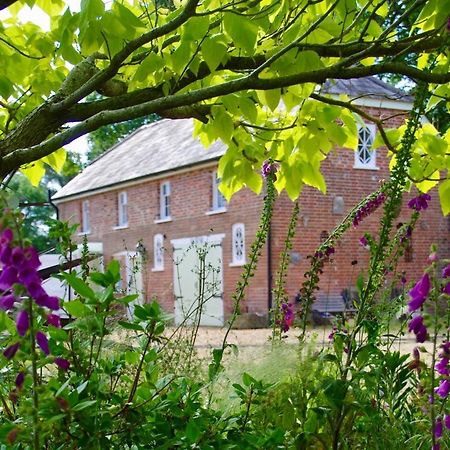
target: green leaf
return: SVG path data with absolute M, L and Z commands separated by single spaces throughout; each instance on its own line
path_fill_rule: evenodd
M 41 159 L 56 171 L 56 172 L 60 173 L 62 169 L 66 160 L 66 156 L 67 154 L 65 149 L 61 148 Z
M 126 329 L 136 331 L 144 331 L 144 328 L 141 326 L 137 324 L 129 322 L 121 321 L 118 322 L 120 326 Z
M 67 273 L 63 273 L 62 275 L 69 285 L 81 296 L 88 299 L 92 300 L 96 300 L 96 295 L 94 291 L 80 278 L 72 274 Z
M 216 37 L 210 37 L 204 41 L 201 48 L 202 54 L 207 65 L 211 72 L 212 72 L 219 66 L 227 52 L 227 47 Z
M 190 60 L 192 55 L 191 42 L 189 41 L 182 41 L 178 47 L 170 56 L 170 60 L 172 69 L 177 73 L 181 73 L 182 70 L 184 70 Z
M 190 444 L 194 444 L 198 440 L 201 435 L 201 431 L 195 422 L 195 419 L 191 419 L 188 423 L 185 431 L 187 440 Z
M 64 302 L 63 306 L 66 311 L 72 316 L 77 318 L 90 316 L 89 315 L 92 313 L 90 309 L 79 300 L 77 300 L 79 299 L 68 302 Z
M 131 11 L 126 7 L 120 3 L 114 2 L 114 8 L 117 8 L 119 15 L 122 20 L 122 23 L 124 23 L 124 25 L 129 26 L 136 28 L 145 28 L 145 24 Z
M 257 39 L 258 27 L 249 19 L 239 15 L 226 12 L 224 15 L 223 23 L 225 31 L 230 35 L 236 48 L 242 50 L 249 55 L 254 54 L 256 42 Z
M 442 210 L 444 216 L 448 215 L 450 212 L 450 179 L 447 179 L 440 184 L 438 190 L 439 190 L 439 194 L 440 202 Z
M 204 38 L 208 31 L 210 24 L 210 20 L 208 16 L 203 16 L 199 17 L 193 17 L 186 23 L 182 32 L 182 39 L 188 41 L 196 41 Z M 208 38 L 204 41 L 209 40 Z
M 96 404 L 98 402 L 95 400 L 87 400 L 89 401 L 84 401 L 79 403 L 72 408 L 72 411 L 80 411 Z
M 261 91 L 257 91 L 257 94 L 258 98 L 262 104 L 268 106 L 272 111 L 276 110 L 279 104 L 281 96 L 281 90 L 279 89 L 273 89 L 271 90 Z
M 38 186 L 42 178 L 45 174 L 45 169 L 42 161 L 40 160 L 39 160 L 34 162 L 34 163 L 21 168 L 20 170 L 29 180 L 33 186 Z

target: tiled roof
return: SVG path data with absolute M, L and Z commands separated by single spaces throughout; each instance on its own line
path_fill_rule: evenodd
M 226 146 L 218 140 L 207 149 L 196 139 L 192 135 L 194 122 L 190 119 L 181 119 L 177 120 L 165 119 L 142 127 L 113 147 L 93 162 L 54 195 L 53 199 L 57 200 L 72 196 L 118 185 L 129 181 L 148 177 L 177 169 L 185 168 L 199 163 L 217 159 L 225 152 Z M 405 102 L 412 102 L 412 97 L 374 77 L 360 79 L 340 80 L 327 81 L 322 88 L 321 93 L 337 94 L 346 93 L 352 98 L 361 96 L 380 99 L 397 100 Z
M 193 165 L 210 160 L 218 159 L 226 150 L 226 146 L 220 141 L 216 141 L 206 150 L 199 140 L 193 137 L 193 121 L 189 119 L 164 119 L 142 127 L 113 147 L 87 167 L 53 196 L 55 200 L 82 193 L 112 186 L 132 180 L 142 178 Z
M 396 100 L 409 103 L 414 101 L 412 97 L 403 91 L 388 84 L 375 77 L 366 77 L 366 78 L 342 80 L 328 80 L 323 86 L 321 90 L 322 93 L 335 94 L 346 94 L 351 98 L 359 97 L 392 100 Z

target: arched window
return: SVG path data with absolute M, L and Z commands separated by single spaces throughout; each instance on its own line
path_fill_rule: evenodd
M 154 255 L 154 261 L 153 270 L 156 271 L 160 271 L 164 270 L 164 238 L 163 234 L 158 234 L 154 235 L 154 249 L 153 247 Z
M 245 264 L 246 260 L 245 241 L 245 225 L 242 223 L 237 223 L 232 226 L 232 265 L 241 265 Z

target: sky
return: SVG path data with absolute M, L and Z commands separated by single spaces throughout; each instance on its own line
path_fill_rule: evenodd
M 32 22 L 37 24 L 44 30 L 46 31 L 50 30 L 50 22 L 49 18 L 39 7 L 35 6 L 31 8 L 25 5 L 19 13 L 18 16 L 21 21 L 25 23 L 28 22 Z M 64 146 L 65 149 L 69 151 L 78 153 L 85 154 L 88 148 L 87 140 L 86 136 L 83 136 Z M 66 0 L 66 3 L 72 11 L 79 11 L 80 7 L 80 0 Z M 0 22 L 11 16 L 6 9 L 1 11 L 0 12 Z

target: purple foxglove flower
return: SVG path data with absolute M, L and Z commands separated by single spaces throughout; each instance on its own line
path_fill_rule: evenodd
M 3 354 L 6 359 L 12 359 L 18 350 L 20 346 L 20 343 L 16 343 L 11 345 L 4 350 Z
M 443 288 L 442 292 L 448 295 L 450 295 L 450 281 L 449 284 L 448 282 L 444 288 Z
M 48 314 L 47 317 L 47 324 L 51 325 L 58 328 L 61 328 L 61 321 L 59 316 L 55 314 Z
M 449 431 L 450 429 L 450 415 L 445 415 L 444 418 L 444 422 L 445 426 Z
M 19 372 L 17 376 L 16 375 L 15 384 L 17 388 L 17 389 L 21 390 L 23 386 L 25 378 L 25 376 L 24 372 Z
M 0 236 L 0 246 L 8 246 L 11 242 L 13 238 L 13 233 L 11 229 L 5 229 Z
M 441 381 L 439 387 L 435 388 L 435 392 L 442 398 L 446 398 L 448 395 L 450 391 L 450 381 L 446 379 L 442 380 Z
M 419 315 L 413 317 L 408 326 L 409 331 L 412 332 L 417 333 L 419 330 L 423 325 L 423 317 Z
M 11 288 L 13 284 L 17 282 L 17 271 L 15 268 L 11 267 L 5 267 L 2 271 L 0 275 L 0 290 L 7 290 Z
M 263 162 L 262 169 L 262 174 L 264 178 L 267 178 L 269 175 L 274 174 L 279 170 L 279 164 L 267 160 Z
M 441 375 L 449 375 L 450 373 L 449 366 L 448 368 L 449 359 L 445 358 L 442 358 L 435 366 L 435 370 Z
M 404 285 L 408 282 L 407 281 L 405 274 L 403 273 L 400 280 L 403 286 Z
M 23 337 L 26 333 L 28 330 L 30 325 L 28 313 L 28 312 L 23 310 L 18 313 L 16 320 L 16 326 L 18 334 Z
M 443 433 L 443 425 L 442 420 L 441 418 L 437 418 L 435 422 L 434 429 L 434 434 L 436 438 L 441 438 Z
M 13 308 L 14 304 L 14 303 L 16 300 L 15 296 L 12 294 L 6 294 L 8 295 L 3 295 L 0 299 L 0 309 L 7 310 Z
M 442 273 L 442 278 L 446 278 L 450 277 L 450 264 L 448 265 L 447 266 L 443 268 Z
M 35 299 L 36 304 L 43 307 L 47 307 L 49 309 L 54 310 L 58 310 L 60 306 L 59 304 L 59 300 L 58 298 L 53 296 L 48 296 L 44 291 L 44 295 L 41 296 Z
M 25 261 L 25 265 L 29 268 L 34 269 L 38 269 L 41 264 L 38 253 L 37 252 L 33 247 L 28 247 L 23 250 L 23 253 Z
M 39 331 L 36 334 L 36 341 L 39 346 L 43 352 L 44 354 L 48 356 L 50 353 L 48 342 L 48 340 L 45 334 Z
M 440 443 L 436 443 L 432 446 L 432 450 L 440 450 L 441 448 Z
M 54 360 L 54 363 L 60 368 L 65 371 L 67 371 L 68 370 L 70 365 L 69 361 L 65 359 L 60 357 L 56 357 Z
M 335 253 L 335 248 L 332 246 L 325 248 L 325 254 L 327 257 L 330 256 L 330 255 Z
M 12 250 L 11 257 L 11 264 L 18 269 L 22 266 L 25 260 L 22 248 L 20 247 L 16 247 Z
M 11 259 L 12 249 L 8 246 L 1 246 L 0 249 L 0 260 L 3 264 L 4 265 L 8 265 L 11 263 Z
M 18 276 L 18 280 L 24 285 L 28 288 L 29 284 L 33 290 L 34 285 L 41 285 L 41 280 L 36 270 L 36 269 L 30 267 L 26 267 L 19 271 Z
M 416 334 L 416 342 L 421 343 L 425 342 L 427 338 L 428 334 L 427 329 L 424 325 L 422 325 Z
M 32 281 L 26 286 L 31 297 L 36 300 L 40 297 L 47 295 L 44 289 L 42 288 L 41 281 L 37 279 L 35 279 Z
M 411 300 L 408 304 L 409 308 L 409 311 L 414 311 L 421 308 L 427 297 L 431 288 L 431 284 L 430 279 L 428 273 L 425 273 L 422 277 L 416 284 L 409 292 Z
M 368 248 L 368 244 L 369 244 L 367 239 L 366 236 L 362 236 L 359 240 L 360 245 L 365 248 Z
M 424 210 L 428 208 L 428 203 L 431 199 L 431 196 L 428 194 L 420 194 L 420 195 L 412 199 L 408 202 L 408 207 L 417 211 L 419 211 Z

